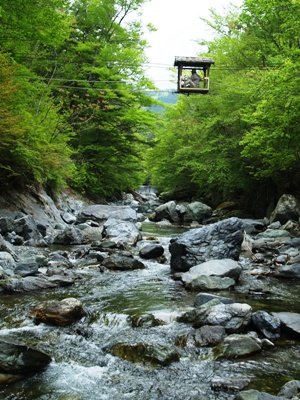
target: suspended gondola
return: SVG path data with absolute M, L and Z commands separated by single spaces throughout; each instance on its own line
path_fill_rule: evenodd
M 207 94 L 209 91 L 209 80 L 210 66 L 215 63 L 211 58 L 195 57 L 175 57 L 174 66 L 178 68 L 177 92 L 187 94 Z

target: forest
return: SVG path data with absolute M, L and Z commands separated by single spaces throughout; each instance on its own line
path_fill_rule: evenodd
M 264 208 L 271 198 L 285 192 L 299 194 L 300 164 L 300 58 L 300 6 L 298 0 L 245 0 L 240 9 L 231 9 L 224 17 L 211 10 L 211 18 L 204 22 L 216 32 L 215 39 L 207 43 L 207 53 L 202 55 L 210 57 L 216 62 L 211 72 L 211 89 L 208 95 L 179 96 L 176 105 L 167 105 L 164 113 L 153 113 L 150 106 L 155 102 L 147 92 L 155 86 L 145 75 L 144 68 L 146 43 L 138 13 L 145 0 L 31 0 L 0 0 L 0 181 L 2 187 L 26 187 L 30 185 L 39 185 L 54 193 L 67 186 L 83 194 L 108 198 L 137 187 L 146 180 L 162 191 L 170 191 L 209 200 L 212 204 L 229 199 L 241 199 L 247 203 L 260 202 Z M 134 13 L 137 18 L 127 18 Z

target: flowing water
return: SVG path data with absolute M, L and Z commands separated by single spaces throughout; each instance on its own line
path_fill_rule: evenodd
M 132 363 L 113 356 L 107 350 L 112 344 L 120 342 L 143 342 L 168 346 L 173 346 L 177 338 L 188 333 L 191 329 L 190 325 L 177 323 L 175 319 L 179 313 L 190 308 L 193 304 L 195 293 L 187 292 L 180 283 L 172 279 L 168 263 L 146 262 L 147 269 L 128 272 L 100 272 L 97 266 L 79 269 L 80 279 L 70 287 L 36 293 L 1 296 L 0 315 L 0 334 L 2 338 L 8 337 L 37 348 L 50 354 L 53 361 L 44 371 L 29 378 L 0 389 L 0 400 L 121 400 L 125 399 L 144 400 L 189 400 L 230 400 L 235 398 L 235 392 L 223 390 L 217 391 L 212 383 L 219 379 L 225 382 L 247 380 L 251 381 L 248 387 L 275 393 L 282 384 L 292 379 L 300 379 L 300 343 L 295 340 L 282 340 L 276 343 L 275 348 L 266 350 L 259 354 L 245 359 L 214 361 L 211 348 L 196 348 L 191 344 L 177 348 L 180 354 L 180 361 L 165 367 L 139 363 Z M 70 327 L 55 327 L 42 324 L 37 325 L 29 317 L 29 310 L 41 301 L 52 299 L 61 299 L 66 297 L 75 297 L 81 300 L 87 312 L 87 316 Z M 273 292 L 263 298 L 250 298 L 246 295 L 230 293 L 229 295 L 250 304 L 256 309 L 291 311 L 300 311 L 298 291 L 300 287 L 292 283 L 273 282 Z M 166 325 L 144 328 L 133 328 L 128 316 L 145 314 L 150 313 L 165 321 Z M 179 233 L 172 231 L 170 227 L 164 227 L 158 231 L 154 224 L 144 224 L 145 236 L 159 236 L 162 243 L 167 246 L 169 239 L 163 236 Z

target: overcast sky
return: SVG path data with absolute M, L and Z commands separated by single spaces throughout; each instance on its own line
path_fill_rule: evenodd
M 144 24 L 151 23 L 156 27 L 157 31 L 147 33 L 146 38 L 150 46 L 146 53 L 150 64 L 147 70 L 147 74 L 154 82 L 157 87 L 161 89 L 175 89 L 174 77 L 170 72 L 167 67 L 173 65 L 175 56 L 196 56 L 206 49 L 197 44 L 197 41 L 203 39 L 210 39 L 214 36 L 212 32 L 199 17 L 209 18 L 209 8 L 215 8 L 219 13 L 224 13 L 230 4 L 241 5 L 243 0 L 151 0 L 143 6 L 142 19 Z M 173 83 L 169 81 L 173 79 Z

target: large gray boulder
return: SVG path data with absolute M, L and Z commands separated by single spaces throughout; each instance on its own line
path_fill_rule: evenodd
M 40 371 L 44 368 L 50 363 L 51 359 L 48 355 L 41 352 L 33 349 L 29 347 L 0 340 L 0 384 L 4 384 L 21 379 L 22 378 L 33 373 Z
M 217 299 L 220 303 L 227 304 L 231 304 L 235 302 L 232 299 L 214 294 L 210 293 L 199 293 L 195 298 L 194 303 L 194 307 L 200 307 L 210 301 L 214 299 Z
M 28 215 L 24 216 L 24 217 L 14 220 L 14 229 L 13 229 L 16 234 L 21 236 L 27 241 L 31 240 L 34 241 L 40 241 L 46 234 L 46 227 L 40 223 L 38 225 L 36 222 L 33 218 L 32 216 Z
M 242 270 L 238 262 L 231 259 L 222 259 L 220 260 L 210 260 L 192 267 L 188 272 L 182 274 L 182 281 L 187 284 L 196 279 L 200 276 L 217 276 L 222 278 L 227 277 L 231 278 L 235 280 L 239 280 L 238 279 Z
M 60 232 L 54 237 L 53 242 L 54 244 L 71 245 L 81 244 L 85 243 L 85 240 L 80 229 L 76 228 L 73 226 L 68 226 L 66 229 Z
M 138 241 L 142 239 L 142 235 L 136 226 L 133 222 L 120 220 L 112 218 L 110 218 L 105 222 L 104 227 L 103 236 L 118 244 L 129 245 L 135 245 Z
M 164 252 L 164 250 L 163 246 L 154 243 L 154 244 L 149 243 L 142 247 L 139 252 L 139 256 L 144 259 L 153 259 L 158 258 L 162 256 Z
M 170 201 L 161 205 L 156 208 L 154 213 L 151 217 L 150 220 L 156 222 L 162 221 L 162 220 L 166 219 L 170 221 L 171 222 L 179 223 L 180 221 L 180 217 L 177 208 L 176 202 L 174 201 Z
M 233 287 L 236 283 L 234 279 L 227 277 L 211 276 L 201 275 L 188 282 L 185 282 L 185 286 L 187 289 L 199 291 L 200 290 L 207 290 L 212 291 L 223 290 L 227 290 Z
M 130 255 L 114 254 L 102 260 L 102 266 L 103 266 L 108 269 L 113 270 L 126 271 L 130 270 L 143 269 L 145 268 L 145 265 L 140 261 L 136 259 L 132 256 Z
M 251 335 L 241 334 L 233 334 L 226 337 L 223 342 L 219 345 L 215 351 L 216 358 L 234 358 L 243 357 L 255 353 L 260 352 L 262 349 L 261 343 L 259 339 Z
M 12 245 L 4 239 L 2 235 L 0 233 L 0 252 L 6 252 L 10 254 L 14 259 L 16 262 L 18 259 L 18 258 L 16 254 Z
M 287 382 L 281 389 L 278 394 L 278 396 L 282 396 L 286 399 L 299 399 L 300 395 L 300 380 L 294 380 Z
M 246 390 L 248 391 L 243 391 L 238 394 L 236 398 L 236 400 L 285 400 L 286 398 L 272 395 L 265 392 L 261 392 L 256 390 Z
M 5 272 L 9 274 L 13 274 L 14 268 L 15 270 L 16 264 L 15 260 L 13 257 L 9 252 L 5 251 L 0 251 L 0 267 L 2 267 Z
M 254 313 L 253 312 L 252 318 L 252 322 L 257 330 L 262 333 L 265 337 L 272 340 L 279 339 L 280 335 L 280 326 L 281 324 L 279 318 L 273 316 L 266 312 L 261 310 Z
M 111 346 L 110 351 L 113 355 L 132 362 L 146 362 L 165 366 L 170 364 L 173 362 L 179 361 L 179 355 L 175 348 L 163 345 L 141 342 L 136 343 L 118 343 Z
M 30 276 L 34 276 L 38 274 L 39 272 L 39 266 L 37 262 L 34 258 L 29 258 L 27 259 L 22 259 L 24 260 L 18 262 L 16 267 L 14 271 L 15 274 L 23 277 Z
M 240 303 L 222 304 L 216 299 L 214 299 L 200 307 L 187 312 L 178 318 L 179 322 L 191 322 L 195 328 L 207 325 L 219 325 L 224 327 L 227 332 L 232 333 L 243 330 L 249 323 L 251 319 L 252 309 L 248 304 Z
M 300 279 L 300 263 L 294 263 L 296 264 L 286 265 L 280 266 L 276 272 L 275 276 L 285 278 Z
M 298 221 L 300 216 L 300 203 L 298 199 L 294 196 L 289 194 L 283 194 L 278 201 L 277 205 L 272 213 L 270 218 L 270 222 L 279 221 L 280 221 L 281 224 L 285 224 L 288 220 L 293 220 Z
M 200 228 L 189 230 L 171 241 L 169 248 L 171 255 L 171 269 L 175 272 L 187 272 L 191 267 L 209 260 L 229 258 L 229 259 L 238 260 L 240 254 L 243 237 L 243 223 L 237 218 L 231 218 Z
M 200 347 L 205 346 L 212 346 L 216 345 L 222 341 L 224 339 L 225 335 L 225 328 L 222 326 L 213 326 L 205 325 L 195 331 L 195 335 L 194 338 L 196 346 Z
M 299 336 L 300 336 L 300 315 L 299 313 L 285 312 L 273 312 L 272 315 L 276 317 L 281 321 L 282 327 L 285 331 L 294 335 Z
M 86 221 L 91 220 L 102 223 L 109 218 L 119 219 L 117 220 L 136 222 L 137 220 L 137 214 L 135 210 L 128 206 L 104 205 L 90 205 L 90 206 L 83 208 L 79 213 L 77 217 L 77 223 L 81 223 Z
M 8 293 L 20 293 L 24 292 L 37 291 L 45 289 L 51 289 L 56 287 L 72 285 L 75 281 L 70 277 L 66 276 L 56 275 L 48 277 L 42 275 L 40 276 L 29 276 L 22 278 L 12 278 L 7 280 L 3 285 L 3 290 Z
M 212 215 L 212 208 L 209 206 L 201 202 L 197 201 L 196 201 L 186 205 L 186 209 L 183 215 L 183 221 L 185 222 L 189 222 L 196 221 L 200 223 L 201 223 Z

